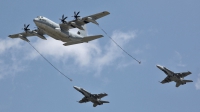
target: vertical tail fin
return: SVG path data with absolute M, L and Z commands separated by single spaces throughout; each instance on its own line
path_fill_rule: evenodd
M 84 30 L 79 30 L 77 33 L 82 36 L 84 37 L 87 36 L 87 32 L 86 25 L 84 25 L 82 26 Z

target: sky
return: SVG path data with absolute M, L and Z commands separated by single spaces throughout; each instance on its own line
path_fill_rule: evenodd
M 178 112 L 176 111 L 186 112 L 190 111 L 195 112 L 200 112 L 200 65 L 199 61 L 200 39 L 200 0 L 127 0 L 122 1 L 110 0 L 98 0 L 94 1 L 88 0 L 81 1 L 75 0 L 52 0 L 46 1 L 36 0 L 32 1 L 28 0 L 15 1 L 7 0 L 0 0 L 0 26 L 1 24 L 0 36 L 0 112 L 7 112 L 78 112 L 82 111 L 87 112 L 93 111 L 98 112 L 120 112 L 124 111 L 129 112 L 161 112 Z M 63 42 L 54 39 L 46 35 L 47 40 L 43 40 L 37 37 L 28 37 L 32 45 L 62 72 L 73 80 L 72 82 L 64 77 L 50 65 L 26 42 L 20 39 L 11 39 L 7 35 L 23 32 L 22 28 L 24 24 L 30 24 L 30 29 L 35 29 L 35 25 L 33 19 L 38 16 L 44 16 L 60 24 L 60 19 L 63 14 L 68 16 L 67 20 L 73 20 L 72 16 L 74 11 L 79 11 L 82 17 L 104 11 L 109 11 L 110 15 L 97 20 L 101 27 L 120 45 L 129 53 L 134 57 L 143 63 L 139 64 L 128 56 L 111 41 L 97 25 L 91 23 L 87 24 L 88 35 L 104 35 L 104 37 L 88 43 L 79 44 L 71 46 L 62 46 Z M 158 64 L 164 66 L 175 72 L 180 72 L 191 71 L 192 74 L 184 78 L 195 81 L 176 88 L 174 82 L 164 84 L 158 83 L 167 76 L 155 66 Z M 83 88 L 92 93 L 106 93 L 109 95 L 101 99 L 111 102 L 94 108 L 91 102 L 80 104 L 76 102 L 83 98 L 83 95 L 74 89 L 73 86 L 78 86 Z M 76 32 L 77 28 L 71 31 Z

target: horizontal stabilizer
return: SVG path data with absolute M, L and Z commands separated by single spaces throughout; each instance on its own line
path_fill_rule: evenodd
M 84 43 L 81 41 L 72 41 L 65 43 L 62 45 L 67 46 L 75 44 Z
M 102 35 L 96 35 L 94 36 L 87 36 L 85 37 L 80 41 L 87 42 L 100 38 L 104 36 Z
M 70 45 L 82 43 L 91 41 L 99 38 L 104 37 L 101 35 L 97 35 L 93 36 L 87 36 L 82 38 L 82 40 L 78 41 L 70 41 L 66 43 L 62 44 L 65 46 L 69 46 Z
M 109 101 L 99 101 L 102 103 L 109 103 Z
M 194 82 L 191 80 L 182 80 L 185 82 Z

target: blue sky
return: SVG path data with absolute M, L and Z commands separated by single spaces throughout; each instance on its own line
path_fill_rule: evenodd
M 175 112 L 179 111 L 186 112 L 190 111 L 195 112 L 200 112 L 200 65 L 199 61 L 200 53 L 199 54 L 200 47 L 199 43 L 200 31 L 199 33 L 200 25 L 200 1 L 196 0 L 170 0 L 166 1 L 162 0 L 140 1 L 133 0 L 117 1 L 112 0 L 92 1 L 87 0 L 83 1 L 54 0 L 44 1 L 39 0 L 31 1 L 26 0 L 16 1 L 9 0 L 5 1 L 1 0 L 0 21 L 1 28 L 0 39 L 0 111 L 5 112 L 42 112 L 46 111 L 51 112 L 78 112 L 82 111 L 111 112 L 111 111 L 120 112 L 124 111 L 129 112 L 137 111 L 142 112 L 150 111 L 153 112 Z M 39 15 L 44 16 L 58 23 L 63 13 L 70 18 L 67 20 L 72 20 L 73 11 L 81 11 L 80 16 L 85 16 L 104 11 L 108 11 L 112 14 L 98 20 L 101 27 L 125 49 L 137 59 L 143 61 L 140 65 L 125 54 L 95 25 L 91 23 L 87 25 L 89 35 L 102 34 L 103 38 L 84 44 L 75 45 L 67 47 L 62 46 L 63 42 L 55 40 L 48 36 L 46 41 L 36 37 L 29 37 L 32 44 L 61 71 L 68 76 L 73 79 L 72 83 L 60 74 L 32 49 L 30 45 L 21 39 L 13 39 L 6 37 L 10 34 L 22 32 L 23 24 L 30 24 L 30 28 L 34 29 L 33 19 Z M 192 75 L 185 77 L 194 81 L 178 88 L 175 87 L 175 83 L 161 84 L 157 82 L 162 80 L 167 76 L 156 67 L 156 63 L 165 66 L 175 72 L 191 71 Z M 82 98 L 82 94 L 75 90 L 72 86 L 80 86 L 92 93 L 98 93 L 105 92 L 109 95 L 102 99 L 110 101 L 110 103 L 93 108 L 91 103 L 80 104 L 76 102 Z

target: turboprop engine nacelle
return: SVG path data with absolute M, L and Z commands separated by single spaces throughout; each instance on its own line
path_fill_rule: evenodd
M 90 22 L 94 23 L 94 24 L 98 25 L 98 23 L 91 17 L 87 17 L 87 21 Z
M 20 34 L 19 35 L 20 39 L 24 40 L 25 41 L 30 42 L 26 37 Z
M 76 27 L 81 30 L 84 30 L 82 26 L 77 25 L 75 22 L 71 22 L 70 24 Z
M 35 31 L 32 32 L 37 36 L 42 39 L 47 40 L 44 36 L 39 34 Z
M 47 40 L 43 35 L 39 35 L 39 33 L 37 36 L 42 39 Z

